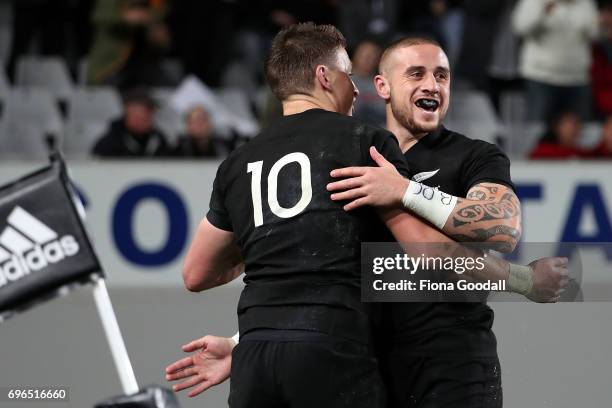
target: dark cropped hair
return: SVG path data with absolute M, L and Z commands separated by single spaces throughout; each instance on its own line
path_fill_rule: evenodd
M 317 25 L 311 22 L 307 22 L 289 26 L 278 33 L 274 39 L 265 66 L 266 79 L 273 93 L 282 101 L 292 94 L 307 93 L 313 90 L 316 66 L 322 64 L 336 66 L 337 50 L 346 48 L 346 40 L 337 28 L 331 25 Z

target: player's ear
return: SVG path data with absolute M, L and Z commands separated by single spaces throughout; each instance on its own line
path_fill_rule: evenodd
M 318 65 L 316 68 L 316 80 L 323 89 L 326 90 L 330 91 L 332 87 L 331 86 L 330 70 L 324 65 Z
M 381 74 L 379 74 L 374 77 L 374 84 L 377 92 L 380 97 L 386 100 L 390 99 L 390 88 L 388 82 L 388 80 Z

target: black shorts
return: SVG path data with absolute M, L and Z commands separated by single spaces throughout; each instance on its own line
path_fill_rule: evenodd
M 266 330 L 248 333 L 242 337 L 232 353 L 232 360 L 229 404 L 231 408 L 312 408 L 316 407 L 335 408 L 386 408 L 386 394 L 376 359 L 366 345 L 329 336 L 325 334 L 300 332 L 289 340 L 283 336 L 278 336 L 278 331 Z
M 498 357 L 453 357 L 430 357 L 409 355 L 401 346 L 397 345 L 381 359 L 381 369 L 388 391 L 388 408 L 502 408 L 503 400 L 501 380 L 501 370 Z

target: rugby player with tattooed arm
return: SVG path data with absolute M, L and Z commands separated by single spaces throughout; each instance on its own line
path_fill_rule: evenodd
M 344 168 L 332 171 L 332 176 L 345 179 L 328 185 L 328 190 L 333 191 L 332 200 L 345 201 L 345 210 L 350 211 L 365 205 L 393 208 L 403 217 L 394 218 L 395 229 L 406 232 L 399 240 L 406 243 L 443 242 L 492 242 L 500 252 L 509 252 L 514 248 L 521 234 L 520 207 L 509 174 L 509 161 L 496 147 L 446 130 L 440 123 L 447 109 L 450 89 L 450 71 L 446 57 L 437 44 L 426 39 L 407 39 L 393 45 L 385 52 L 376 84 L 380 96 L 387 100 L 387 127 L 396 134 L 413 175 L 411 181 L 404 179 L 374 148 L 369 152 L 379 167 Z M 427 303 L 386 305 L 389 318 L 387 344 L 382 354 L 393 406 L 410 406 L 407 397 L 427 401 L 434 395 L 447 394 L 447 400 L 433 406 L 451 406 L 455 401 L 469 402 L 469 397 L 484 401 L 483 394 L 492 390 L 502 398 L 495 338 L 491 331 L 492 311 L 485 304 Z M 556 301 L 567 279 L 566 259 L 548 258 L 536 261 L 529 266 L 517 266 L 490 255 L 484 275 L 470 274 L 475 279 L 506 279 L 510 289 L 538 302 Z M 235 340 L 206 336 L 182 347 L 185 352 L 202 351 L 168 366 L 168 380 L 187 379 L 174 387 L 177 391 L 197 384 L 199 392 L 228 378 L 232 350 Z M 445 387 L 461 388 L 460 377 L 469 382 L 462 393 L 450 393 Z M 442 370 L 453 374 L 454 381 L 437 381 L 437 375 Z M 426 180 L 437 188 L 419 183 Z M 394 358 L 398 367 L 389 364 Z

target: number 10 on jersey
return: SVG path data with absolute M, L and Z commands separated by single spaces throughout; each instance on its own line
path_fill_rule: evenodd
M 290 218 L 302 212 L 312 200 L 311 169 L 309 158 L 304 153 L 296 152 L 284 156 L 276 162 L 271 168 L 267 178 L 268 186 L 268 204 L 272 213 L 281 218 Z M 296 162 L 300 167 L 301 197 L 295 205 L 289 208 L 282 207 L 278 201 L 278 177 L 282 168 L 288 164 Z M 251 190 L 254 214 L 254 223 L 256 227 L 263 225 L 263 216 L 261 184 L 263 161 L 256 162 L 248 163 L 247 169 L 247 173 L 252 173 L 251 186 Z

